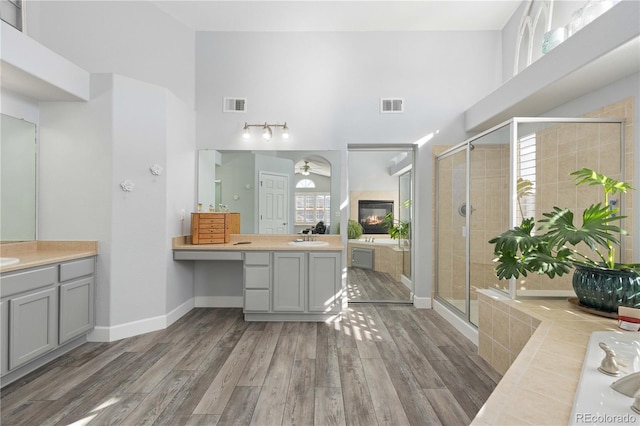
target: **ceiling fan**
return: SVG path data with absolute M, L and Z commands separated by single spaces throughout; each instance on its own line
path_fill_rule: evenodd
M 304 163 L 304 165 L 300 167 L 300 171 L 302 175 L 308 176 L 310 172 L 311 168 L 309 165 L 309 162 L 305 160 Z

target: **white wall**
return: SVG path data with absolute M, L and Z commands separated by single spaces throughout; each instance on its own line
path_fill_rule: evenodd
M 113 98 L 112 179 L 110 195 L 112 199 L 111 219 L 113 224 L 111 238 L 112 265 L 111 288 L 111 324 L 123 324 L 145 318 L 151 318 L 165 314 L 166 296 L 165 288 L 167 278 L 164 268 L 159 267 L 158 260 L 165 260 L 166 234 L 165 228 L 167 187 L 165 175 L 154 177 L 148 169 L 153 164 L 166 164 L 166 106 L 164 89 L 117 75 L 113 79 Z M 123 192 L 119 183 L 127 179 L 135 183 L 133 192 Z
M 164 169 L 163 174 L 166 178 L 166 227 L 164 239 L 164 254 L 167 267 L 167 287 L 166 310 L 167 314 L 174 313 L 168 322 L 175 320 L 178 314 L 191 307 L 194 291 L 193 277 L 194 271 L 189 262 L 179 262 L 173 261 L 173 253 L 171 249 L 171 237 L 190 234 L 190 217 L 189 212 L 194 204 L 195 190 L 195 165 L 196 161 L 195 142 L 195 114 L 190 106 L 172 94 L 166 91 L 166 115 L 167 119 L 166 136 L 166 165 L 161 165 Z M 182 221 L 182 210 L 186 213 Z
M 111 340 L 164 327 L 175 318 L 168 315 L 175 310 L 183 313 L 192 306 L 193 290 L 193 272 L 190 267 L 173 262 L 170 249 L 170 238 L 182 233 L 181 210 L 193 205 L 195 196 L 194 116 L 188 107 L 165 89 L 118 75 L 102 74 L 92 76 L 92 100 L 87 103 L 46 103 L 41 106 L 41 166 L 40 223 L 41 239 L 97 240 L 99 244 L 96 297 L 96 340 Z M 127 178 L 135 184 L 132 192 L 124 192 L 119 184 Z M 157 177 L 148 170 L 154 163 L 163 167 L 163 173 Z
M 35 124 L 39 124 L 39 111 L 38 102 L 32 99 L 16 93 L 3 89 L 0 92 L 0 97 L 2 100 L 0 103 L 0 113 L 28 121 Z
M 392 158 L 405 151 L 350 151 L 348 155 L 349 163 L 349 191 L 398 191 L 399 185 L 397 176 L 392 176 L 389 172 Z M 409 152 L 410 156 L 413 153 Z
M 106 326 L 111 322 L 110 300 L 111 286 L 112 251 L 111 244 L 112 223 L 111 218 L 112 202 L 111 197 L 112 173 L 111 76 L 99 75 L 91 78 L 92 101 L 88 103 L 72 102 L 45 102 L 40 104 L 40 121 L 39 136 L 40 148 L 39 171 L 39 201 L 38 206 L 39 228 L 39 240 L 99 240 L 99 251 L 96 274 L 96 324 Z
M 498 86 L 500 82 L 500 32 L 396 32 L 252 33 L 198 32 L 196 36 L 196 78 L 197 140 L 198 148 L 243 149 L 345 149 L 347 143 L 410 143 L 455 121 L 466 108 Z M 274 131 L 274 138 L 267 144 L 255 137 L 250 141 L 242 140 L 241 133 L 245 121 L 252 123 L 286 121 L 291 130 L 291 138 L 285 142 Z M 403 97 L 405 101 L 405 114 L 379 114 L 379 97 Z M 222 113 L 222 99 L 226 96 L 247 97 L 247 113 Z
M 27 35 L 91 73 L 115 73 L 167 88 L 189 105 L 193 107 L 194 95 L 194 33 L 147 1 L 29 1 L 27 8 Z

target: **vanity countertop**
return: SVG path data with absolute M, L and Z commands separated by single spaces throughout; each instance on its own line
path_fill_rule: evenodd
M 303 239 L 301 235 L 294 234 L 290 235 L 242 234 L 231 234 L 230 243 L 214 244 L 191 244 L 190 236 L 181 236 L 172 238 L 172 247 L 174 251 L 284 251 L 342 251 L 343 247 L 342 240 L 340 235 L 328 235 L 314 234 L 316 241 L 326 241 L 328 245 L 310 246 L 296 246 L 288 244 L 294 240 Z
M 7 257 L 18 258 L 20 262 L 9 265 L 0 267 L 0 273 L 16 271 L 33 267 L 98 255 L 98 245 L 97 241 L 28 241 L 30 242 L 6 243 L 0 244 L 0 257 Z

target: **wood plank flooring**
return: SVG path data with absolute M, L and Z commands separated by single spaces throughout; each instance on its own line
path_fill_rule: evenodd
M 194 309 L 167 329 L 110 343 L 87 343 L 1 390 L 1 425 L 265 425 L 464 425 L 470 423 L 501 377 L 478 357 L 475 347 L 432 310 L 420 310 L 404 305 L 351 305 L 341 321 L 326 323 L 274 322 L 244 322 L 241 309 Z
M 409 288 L 404 284 L 393 279 L 390 274 L 361 268 L 348 267 L 347 272 L 347 293 L 349 301 L 357 302 L 378 301 L 394 301 L 409 302 L 411 296 Z

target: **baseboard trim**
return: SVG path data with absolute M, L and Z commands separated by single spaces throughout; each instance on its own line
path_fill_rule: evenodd
M 192 310 L 195 306 L 193 297 L 187 301 L 175 308 L 166 315 L 167 320 L 165 328 L 171 325 Z
M 243 308 L 243 296 L 195 296 L 195 307 L 226 308 Z
M 423 297 L 415 296 L 414 294 L 414 298 L 413 302 L 414 306 L 415 307 L 419 309 L 428 309 L 432 308 L 432 298 L 430 297 Z
M 433 309 L 476 346 L 478 346 L 478 330 L 462 318 L 454 313 L 444 305 L 436 300 L 433 303 Z
M 110 342 L 167 328 L 170 325 L 194 308 L 194 299 L 189 299 L 165 315 L 163 315 L 108 327 L 102 326 L 96 326 L 92 332 L 87 337 L 87 341 L 94 342 Z

